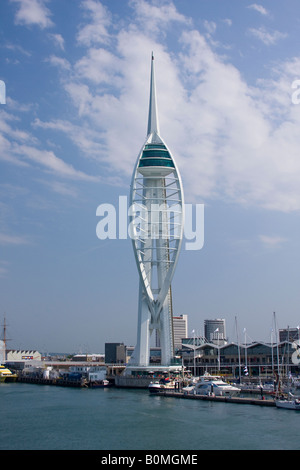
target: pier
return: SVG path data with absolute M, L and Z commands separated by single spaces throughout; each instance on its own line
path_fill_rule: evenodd
M 26 383 L 38 384 L 43 385 L 52 385 L 68 387 L 89 387 L 89 384 L 87 382 L 80 380 L 70 380 L 59 378 L 52 379 L 48 378 L 34 377 L 22 376 L 17 377 L 17 382 Z
M 168 391 L 164 390 L 154 393 L 153 392 L 153 396 L 159 396 L 172 398 L 176 398 L 198 400 L 202 400 L 226 403 L 232 403 L 253 405 L 268 406 L 276 406 L 274 399 L 268 399 L 239 397 L 221 396 L 205 395 L 191 394 L 187 394 L 182 392 L 172 391 Z

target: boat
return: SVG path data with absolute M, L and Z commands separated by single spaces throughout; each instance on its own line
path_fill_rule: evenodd
M 107 380 L 105 379 L 98 381 L 93 381 L 89 382 L 89 387 L 94 388 L 100 388 L 109 387 L 113 386 L 113 384 Z
M 293 397 L 289 398 L 275 399 L 275 404 L 277 408 L 282 408 L 292 410 L 296 410 L 300 411 L 300 400 L 295 398 L 291 398 Z
M 186 394 L 207 395 L 214 396 L 235 396 L 241 393 L 239 388 L 224 381 L 222 379 L 220 376 L 214 376 L 206 374 L 201 376 L 195 384 L 183 388 L 183 393 Z
M 240 392 L 259 394 L 267 394 L 271 395 L 274 394 L 274 385 L 271 383 L 263 383 L 265 384 L 259 383 L 243 383 L 239 384 L 239 383 L 235 385 L 242 391 Z
M 17 374 L 12 373 L 5 365 L 0 365 L 0 382 L 12 382 L 16 381 L 17 377 Z
M 160 380 L 153 382 L 149 383 L 148 389 L 150 393 L 156 393 L 164 391 L 175 391 L 176 387 L 176 383 L 175 381 L 168 378 L 161 378 Z

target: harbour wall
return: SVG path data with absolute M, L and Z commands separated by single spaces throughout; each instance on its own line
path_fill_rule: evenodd
M 132 388 L 136 388 L 147 389 L 150 383 L 153 382 L 153 377 L 144 377 L 146 378 L 127 376 L 115 376 L 114 378 L 114 382 L 116 387 Z

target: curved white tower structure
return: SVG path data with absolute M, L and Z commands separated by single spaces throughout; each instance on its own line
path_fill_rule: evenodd
M 174 353 L 173 348 L 172 301 L 171 284 L 180 250 L 183 233 L 183 193 L 180 175 L 172 154 L 160 135 L 158 122 L 154 70 L 154 58 L 152 54 L 149 113 L 147 137 L 138 157 L 133 174 L 130 195 L 130 203 L 132 220 L 130 224 L 133 247 L 140 279 L 138 318 L 137 343 L 129 366 L 144 367 L 149 367 L 150 337 L 155 329 L 161 345 L 161 366 L 168 367 L 172 365 Z

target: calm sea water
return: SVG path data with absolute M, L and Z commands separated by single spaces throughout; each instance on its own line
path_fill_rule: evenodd
M 300 450 L 300 413 L 268 407 L 199 401 L 151 396 L 147 390 L 109 389 L 81 389 L 18 383 L 0 384 L 0 450 L 11 450 L 178 450 Z

